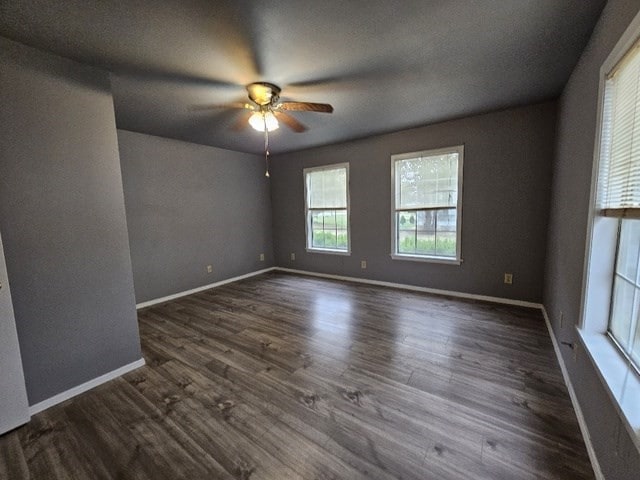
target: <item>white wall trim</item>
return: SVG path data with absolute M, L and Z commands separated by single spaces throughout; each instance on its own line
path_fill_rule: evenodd
M 277 267 L 272 267 L 260 270 L 222 280 L 217 282 L 174 294 L 136 304 L 136 308 L 140 309 L 161 303 L 167 302 L 178 298 L 186 296 L 206 290 L 244 279 L 265 273 L 272 271 Z
M 275 271 L 279 271 L 338 280 L 395 288 L 453 297 L 470 299 L 517 306 L 538 309 L 542 308 L 541 304 L 532 302 L 489 296 L 473 294 L 462 292 L 437 289 L 398 283 L 337 275 L 313 272 L 280 267 L 275 267 Z
M 606 480 L 601 470 L 591 439 L 585 419 L 572 384 L 563 358 L 552 327 L 545 307 L 542 304 L 541 308 L 544 318 L 553 346 L 556 355 L 559 363 L 563 378 L 568 390 L 570 397 L 579 425 L 595 476 L 597 480 Z
M 63 402 L 120 376 L 145 365 L 145 360 L 142 358 L 133 362 L 74 387 L 29 407 L 29 414 L 32 416 L 49 408 L 55 405 Z

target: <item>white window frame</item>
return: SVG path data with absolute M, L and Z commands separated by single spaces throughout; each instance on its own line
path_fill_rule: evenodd
M 406 153 L 391 155 L 391 258 L 395 260 L 403 260 L 436 263 L 459 265 L 462 263 L 461 245 L 462 227 L 462 207 L 463 183 L 464 145 L 459 145 L 455 146 Z M 458 153 L 458 192 L 456 208 L 456 253 L 455 258 L 435 255 L 423 255 L 398 253 L 397 247 L 396 216 L 396 188 L 395 167 L 397 161 L 420 157 L 435 156 L 447 154 Z
M 350 256 L 351 252 L 350 195 L 350 181 L 349 162 L 307 168 L 303 169 L 304 196 L 305 214 L 305 247 L 307 252 Z M 312 247 L 311 243 L 312 237 L 310 217 L 308 184 L 307 181 L 307 174 L 313 172 L 325 170 L 335 170 L 333 169 L 346 168 L 346 175 L 347 227 L 347 250 L 342 250 L 327 248 Z
M 579 324 L 577 328 L 580 340 L 595 367 L 636 447 L 640 452 L 640 378 L 631 362 L 614 343 L 608 332 L 618 239 L 619 218 L 613 218 L 599 215 L 597 201 L 604 113 L 604 100 L 607 76 L 640 37 L 640 14 L 637 14 L 601 67 L 599 79 L 598 107 L 587 234 L 582 289 L 582 300 Z

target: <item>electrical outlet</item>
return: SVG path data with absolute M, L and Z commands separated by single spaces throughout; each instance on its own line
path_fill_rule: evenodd
M 207 267 L 206 268 L 208 273 L 212 273 L 213 270 L 212 265 L 207 265 Z
M 367 267 L 367 262 L 366 260 L 362 260 L 361 263 L 361 269 L 366 269 Z
M 296 254 L 295 253 L 291 253 L 290 256 L 291 261 L 295 261 L 296 257 Z
M 261 261 L 264 261 L 265 259 L 265 254 L 263 253 L 261 253 L 259 257 L 260 262 Z
M 509 273 L 504 273 L 504 284 L 506 284 L 511 285 L 513 282 L 513 274 Z

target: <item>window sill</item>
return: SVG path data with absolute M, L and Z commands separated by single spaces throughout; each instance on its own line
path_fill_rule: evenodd
M 325 249 L 313 248 L 308 248 L 307 246 L 306 251 L 310 253 L 332 254 L 337 255 L 350 256 L 352 252 L 348 251 L 340 250 Z
M 606 335 L 601 333 L 591 333 L 578 329 L 579 336 L 590 358 L 613 400 L 616 407 L 627 428 L 636 447 L 640 451 L 640 399 L 640 377 L 635 370 L 621 354 Z
M 436 263 L 442 264 L 459 265 L 462 263 L 462 259 L 448 258 L 443 257 L 423 256 L 419 256 L 404 254 L 391 254 L 391 258 L 395 260 L 401 260 L 421 262 Z

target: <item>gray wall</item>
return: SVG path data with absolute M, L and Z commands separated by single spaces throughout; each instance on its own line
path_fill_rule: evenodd
M 0 222 L 29 400 L 33 404 L 141 358 L 124 205 L 113 105 L 106 73 L 0 38 Z
M 21 425 L 29 420 L 28 401 L 18 340 L 8 278 L 2 241 L 0 237 L 0 366 L 0 435 Z
M 599 69 L 640 7 L 639 0 L 609 0 L 590 41 L 560 99 L 556 154 L 553 170 L 552 196 L 544 295 L 544 303 L 557 336 L 562 341 L 577 342 L 576 326 L 579 321 L 592 166 L 596 131 Z M 563 354 L 592 438 L 601 467 L 607 478 L 617 480 L 638 479 L 640 470 L 640 457 L 617 414 L 611 401 L 585 352 L 580 349 L 575 362 L 569 349 L 563 348 Z M 559 317 L 561 310 L 564 315 L 563 327 L 560 326 Z
M 276 262 L 278 266 L 387 281 L 485 295 L 537 302 L 541 301 L 551 170 L 555 125 L 555 103 L 550 102 L 482 115 L 365 139 L 277 156 L 273 162 L 272 193 Z M 391 239 L 390 158 L 392 154 L 449 146 L 465 144 L 462 228 L 462 262 L 460 266 L 396 260 L 390 259 Z M 303 168 L 348 161 L 350 166 L 351 224 L 352 253 L 349 257 L 305 252 Z M 514 273 L 514 285 L 503 285 L 504 272 Z M 360 268 L 360 260 L 367 260 L 367 271 Z M 291 252 L 296 253 L 296 261 L 289 260 Z
M 138 303 L 185 291 L 221 280 L 273 266 L 273 256 L 269 181 L 264 175 L 264 159 L 258 156 L 120 130 L 118 134 L 136 297 Z M 206 265 L 212 265 L 213 273 L 207 273 Z M 259 261 L 260 252 L 265 254 L 265 261 Z

